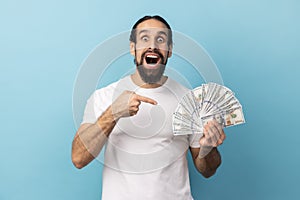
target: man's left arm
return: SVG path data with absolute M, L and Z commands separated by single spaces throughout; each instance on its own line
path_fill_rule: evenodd
M 205 125 L 204 128 L 203 135 L 200 139 L 199 144 L 200 142 L 200 148 L 190 148 L 191 153 L 193 158 L 194 164 L 198 171 L 206 178 L 208 178 L 215 174 L 216 170 L 220 166 L 221 162 L 221 156 L 217 148 L 218 146 L 222 144 L 226 137 L 222 127 L 219 123 L 214 120 Z
M 219 166 L 220 166 L 221 162 L 221 156 L 218 150 L 214 146 L 206 156 L 202 158 L 199 156 L 200 148 L 190 148 L 191 153 L 193 158 L 194 164 L 197 170 L 206 178 L 208 178 L 215 174 L 216 171 Z

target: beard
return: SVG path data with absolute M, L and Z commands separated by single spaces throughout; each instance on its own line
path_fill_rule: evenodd
M 164 56 L 156 49 L 152 50 L 154 51 L 147 51 L 142 54 L 140 62 L 137 62 L 135 57 L 135 60 L 137 68 L 137 69 L 143 81 L 148 84 L 153 84 L 158 83 L 161 79 L 165 70 L 166 65 L 168 60 L 168 58 L 164 59 Z M 159 65 L 157 69 L 149 69 L 144 66 L 143 63 L 145 59 L 145 54 L 148 53 L 154 53 L 158 54 L 160 58 L 160 63 L 157 65 Z M 135 54 L 136 56 L 136 53 Z

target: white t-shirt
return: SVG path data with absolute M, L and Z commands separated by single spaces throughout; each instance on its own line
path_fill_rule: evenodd
M 200 148 L 199 139 L 200 135 L 190 135 L 174 136 L 172 130 L 172 114 L 183 96 L 189 90 L 173 80 L 169 78 L 162 87 L 148 89 L 137 87 L 128 76 L 120 80 L 94 92 L 87 102 L 82 123 L 94 123 L 97 119 L 112 103 L 124 90 L 135 91 L 137 94 L 157 100 L 158 104 L 154 105 L 142 102 L 136 115 L 131 117 L 121 118 L 111 133 L 105 147 L 100 154 L 97 159 L 104 159 L 102 193 L 102 200 L 189 200 L 193 199 L 191 195 L 189 178 L 186 154 L 189 147 Z

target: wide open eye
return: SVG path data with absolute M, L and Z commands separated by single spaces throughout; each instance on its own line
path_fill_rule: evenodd
M 158 43 L 162 43 L 166 40 L 162 37 L 158 37 L 157 40 Z
M 144 36 L 140 39 L 144 42 L 148 42 L 149 40 L 150 39 L 146 36 Z

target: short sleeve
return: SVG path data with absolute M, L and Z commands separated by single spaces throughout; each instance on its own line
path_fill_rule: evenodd
M 192 148 L 200 148 L 200 142 L 199 144 L 200 139 L 202 136 L 202 134 L 193 134 L 189 135 L 189 146 Z
M 97 120 L 103 113 L 108 107 L 112 102 L 112 99 L 111 94 L 113 90 L 112 91 L 112 87 L 108 87 L 100 89 L 99 89 L 94 92 L 87 101 L 84 113 L 82 123 L 80 124 L 89 123 L 95 123 Z
M 95 94 L 96 96 L 95 92 L 94 92 L 87 101 L 85 108 L 85 109 L 82 122 L 81 124 L 88 123 L 95 123 L 96 119 L 97 120 L 96 116 L 95 107 Z

